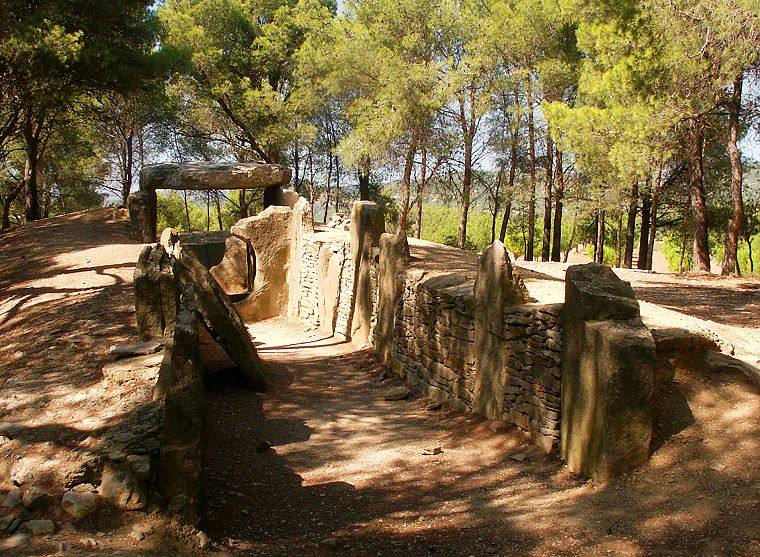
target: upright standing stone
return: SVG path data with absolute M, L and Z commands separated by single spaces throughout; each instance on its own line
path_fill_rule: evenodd
M 135 302 L 138 337 L 142 341 L 163 339 L 166 334 L 171 334 L 176 313 L 177 289 L 169 256 L 161 246 L 151 245 L 143 249 L 138 259 L 134 273 Z
M 254 252 L 256 273 L 253 283 L 251 293 L 236 306 L 242 318 L 249 322 L 263 320 L 272 317 L 285 314 L 287 310 L 289 292 L 287 278 L 290 256 L 290 241 L 292 209 L 281 206 L 272 206 L 255 216 L 240 220 L 231 229 L 232 234 L 246 242 Z
M 393 346 L 395 322 L 399 308 L 400 298 L 398 279 L 398 273 L 406 269 L 408 262 L 408 256 L 409 250 L 408 241 L 404 233 L 397 234 L 382 234 L 380 238 L 377 321 L 374 333 L 375 350 L 384 364 L 390 365 Z
M 360 201 L 353 203 L 350 226 L 352 257 L 354 268 L 353 299 L 354 297 L 351 325 L 351 341 L 358 345 L 366 344 L 369 339 L 373 306 L 373 290 L 371 285 L 370 274 L 373 248 L 378 246 L 380 237 L 384 230 L 384 217 L 381 209 L 377 204 L 367 201 Z
M 505 372 L 506 342 L 504 336 L 504 310 L 506 306 L 523 304 L 526 300 L 519 286 L 514 279 L 513 268 L 507 251 L 503 243 L 497 240 L 485 249 L 478 260 L 478 274 L 473 288 L 475 301 L 474 321 L 475 329 L 475 366 L 477 370 L 473 403 L 473 411 L 490 419 L 502 419 L 505 393 Z
M 305 198 L 299 197 L 293 205 L 290 233 L 290 263 L 287 278 L 289 294 L 287 316 L 292 321 L 298 321 L 300 313 L 301 279 L 301 263 L 304 235 L 314 232 L 311 206 Z
M 179 495 L 186 495 L 188 502 L 185 509 L 193 522 L 197 516 L 197 505 L 199 501 L 202 451 L 201 444 L 203 421 L 203 377 L 200 361 L 196 311 L 194 290 L 192 284 L 187 284 L 181 298 L 173 335 L 167 344 L 154 396 L 165 396 L 165 422 L 161 438 L 159 462 L 158 488 L 166 502 Z
M 654 340 L 640 318 L 639 307 L 630 284 L 619 279 L 609 267 L 591 263 L 569 267 L 566 276 L 566 295 L 561 317 L 563 325 L 562 357 L 561 452 L 570 469 L 579 474 L 603 482 L 630 471 L 648 461 L 652 431 L 652 397 L 655 372 L 657 365 Z

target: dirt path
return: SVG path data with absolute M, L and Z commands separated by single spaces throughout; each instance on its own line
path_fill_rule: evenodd
M 267 365 L 271 388 L 267 394 L 252 393 L 223 373 L 207 383 L 205 488 L 209 507 L 205 527 L 218 546 L 232 553 L 270 555 L 710 555 L 757 555 L 760 550 L 759 518 L 760 470 L 756 457 L 760 450 L 760 395 L 742 376 L 703 377 L 699 372 L 678 371 L 676 383 L 657 402 L 664 411 L 658 425 L 658 449 L 649 465 L 605 488 L 572 476 L 557 457 L 542 455 L 510 426 L 430 407 L 425 398 L 386 402 L 383 393 L 400 382 L 387 374 L 369 353 L 280 320 L 270 320 L 250 327 Z M 442 447 L 439 455 L 423 455 L 425 448 Z M 521 453 L 528 457 L 520 463 L 509 456 Z
M 658 400 L 657 448 L 649 465 L 607 487 L 584 482 L 567 471 L 557 457 L 540 455 L 515 429 L 471 416 L 429 409 L 425 398 L 386 402 L 382 393 L 400 382 L 385 373 L 371 354 L 276 319 L 253 327 L 273 387 L 265 394 L 250 393 L 225 367 L 227 361 L 219 356 L 207 383 L 205 487 L 208 503 L 205 525 L 217 554 L 304 555 L 685 555 L 760 555 L 760 461 L 760 391 L 738 375 L 707 375 L 700 370 L 678 370 L 675 381 Z M 0 438 L 0 500 L 17 486 L 50 485 L 79 466 L 111 428 L 123 422 L 150 397 L 151 382 L 108 383 L 101 372 L 110 345 L 134 340 L 132 273 L 141 245 L 128 238 L 126 222 L 101 209 L 47 220 L 0 235 L 0 427 L 13 426 L 13 439 Z M 647 319 L 723 328 L 747 354 L 758 354 L 757 282 L 632 272 L 633 284 L 645 294 L 642 308 Z M 162 532 L 163 513 L 151 506 L 147 512 L 113 513 L 106 509 L 76 525 L 76 532 L 60 531 L 67 518 L 51 508 L 39 517 L 54 520 L 57 531 L 14 546 L 0 536 L 0 553 L 11 555 L 185 555 L 190 547 Z M 541 263 L 527 278 L 529 288 L 543 297 L 561 296 L 563 268 Z M 454 255 L 443 262 L 449 270 L 460 263 Z M 441 455 L 422 455 L 424 449 L 442 447 Z M 149 525 L 142 539 L 132 528 Z M 522 463 L 509 457 L 521 452 L 528 456 Z M 464 272 L 471 270 L 471 257 L 460 264 Z M 0 521 L 10 511 L 0 505 Z

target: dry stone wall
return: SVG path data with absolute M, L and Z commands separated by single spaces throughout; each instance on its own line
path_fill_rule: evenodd
M 472 294 L 473 282 L 460 275 L 429 276 L 421 270 L 397 273 L 396 288 L 400 294 L 395 303 L 395 323 L 389 364 L 393 370 L 433 399 L 445 402 L 454 410 L 472 412 L 477 374 L 476 361 L 474 298 Z M 499 407 L 503 408 L 501 415 L 491 417 L 512 423 L 530 435 L 539 446 L 548 452 L 556 447 L 559 437 L 560 419 L 561 361 L 561 330 L 559 316 L 562 305 L 525 304 L 507 307 L 503 313 L 503 330 L 500 336 L 503 340 L 504 352 L 503 380 L 505 385 Z M 372 341 L 377 347 L 382 341 L 376 333 Z

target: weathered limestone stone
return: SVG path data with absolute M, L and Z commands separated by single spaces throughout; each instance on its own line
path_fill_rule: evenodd
M 130 467 L 124 463 L 110 462 L 105 465 L 101 482 L 98 491 L 101 496 L 119 509 L 136 510 L 144 508 L 147 504 L 148 500 L 146 486 L 135 477 Z
M 226 246 L 226 239 L 230 237 L 230 233 L 225 231 L 214 231 L 212 232 L 183 232 L 178 234 L 178 240 L 175 246 L 175 250 L 179 253 L 191 253 L 205 268 L 209 269 L 217 265 L 223 260 Z M 181 257 L 175 253 L 175 257 Z
M 586 477 L 603 482 L 630 471 L 648 461 L 652 432 L 652 399 L 655 370 L 657 366 L 654 340 L 640 318 L 637 301 L 629 284 L 619 279 L 610 268 L 591 263 L 569 267 L 566 276 L 566 297 L 563 312 L 561 431 L 561 452 L 570 469 Z
M 652 329 L 651 331 L 656 347 L 658 353 L 666 353 L 670 355 L 676 355 L 680 354 L 692 359 L 697 354 L 701 354 L 707 351 L 714 351 L 719 352 L 720 348 L 714 340 L 704 335 L 684 329 L 676 328 L 667 328 L 665 329 Z
M 287 311 L 289 290 L 288 290 L 287 275 L 290 257 L 290 240 L 292 209 L 280 206 L 270 206 L 258 215 L 238 221 L 231 229 L 233 235 L 244 240 L 251 248 L 254 254 L 256 274 L 250 294 L 236 306 L 245 322 L 258 321 L 283 314 Z
M 222 261 L 210 269 L 210 273 L 217 281 L 226 293 L 233 294 L 248 292 L 251 288 L 254 268 L 251 255 L 245 241 L 234 236 L 230 236 L 225 240 L 224 255 Z
M 140 174 L 140 191 L 130 196 L 128 203 L 131 223 L 134 229 L 147 244 L 156 240 L 157 189 L 205 190 L 222 189 L 265 189 L 265 201 L 270 204 L 284 203 L 285 199 L 281 187 L 290 183 L 291 171 L 283 166 L 259 163 L 225 163 L 191 162 L 189 163 L 168 163 L 144 166 Z
M 178 247 L 177 244 L 179 241 L 179 233 L 174 228 L 168 227 L 162 231 L 159 241 L 159 243 L 169 255 L 176 256 L 175 251 L 175 247 Z
M 380 246 L 379 265 L 377 321 L 374 334 L 375 349 L 381 361 L 386 365 L 390 365 L 393 348 L 395 322 L 400 294 L 399 289 L 398 274 L 406 269 L 409 260 L 408 256 L 409 250 L 408 241 L 405 234 L 381 234 L 379 242 Z
M 256 163 L 218 163 L 198 161 L 185 163 L 166 163 L 144 166 L 140 174 L 140 190 L 145 191 L 160 189 L 191 190 L 236 189 L 253 189 L 287 185 L 291 178 L 291 171 L 279 165 Z
M 317 286 L 318 294 L 318 318 L 321 331 L 330 335 L 334 334 L 338 313 L 338 306 L 339 302 L 341 265 L 342 261 L 340 255 L 332 251 L 329 247 L 323 245 L 319 251 L 318 260 Z
M 111 346 L 109 353 L 113 359 L 117 360 L 123 358 L 153 354 L 161 350 L 162 344 L 156 341 L 140 341 L 142 342 L 124 344 Z
M 173 336 L 167 344 L 159 378 L 154 395 L 164 396 L 165 412 L 165 422 L 162 434 L 159 458 L 158 489 L 167 501 L 180 494 L 191 494 L 187 512 L 193 522 L 197 517 L 197 503 L 199 499 L 202 449 L 201 445 L 203 405 L 203 377 L 200 361 L 194 287 L 188 283 L 182 297 Z M 128 463 L 136 475 L 150 475 L 149 462 L 142 462 L 128 457 Z
M 169 257 L 161 246 L 151 245 L 144 248 L 139 256 L 134 273 L 135 302 L 138 337 L 141 341 L 159 340 L 163 339 L 164 335 L 171 332 L 176 312 L 176 286 Z
M 352 207 L 350 228 L 351 236 L 352 259 L 354 268 L 354 296 L 351 326 L 351 341 L 358 345 L 366 344 L 369 338 L 373 308 L 373 299 L 374 293 L 371 288 L 370 269 L 373 249 L 379 245 L 379 239 L 384 230 L 384 219 L 381 208 L 377 204 L 367 201 L 357 201 Z
M 475 363 L 477 371 L 473 403 L 473 411 L 490 419 L 501 419 L 504 405 L 505 373 L 504 369 L 506 341 L 503 334 L 505 306 L 526 303 L 523 293 L 513 279 L 513 272 L 508 253 L 503 243 L 497 240 L 485 249 L 478 260 L 478 274 L 474 285 L 475 309 L 474 313 L 475 329 Z
M 105 364 L 102 369 L 103 376 L 112 383 L 121 384 L 131 381 L 145 381 L 149 382 L 155 379 L 158 369 L 163 357 L 161 353 L 155 353 L 146 355 L 120 359 L 114 362 L 110 362 Z
M 305 234 L 309 234 L 314 232 L 311 206 L 305 198 L 301 197 L 292 205 L 292 214 L 290 230 L 290 244 L 289 267 L 287 277 L 289 294 L 287 315 L 290 320 L 298 322 L 300 309 L 299 304 L 301 296 L 301 261 L 303 254 L 303 238 Z
M 194 287 L 196 309 L 208 331 L 246 375 L 254 389 L 265 390 L 266 384 L 263 373 L 263 367 L 243 321 L 227 295 L 204 267 L 189 254 L 183 254 L 182 258 L 178 259 L 175 266 L 176 274 L 185 285 L 192 283 Z
M 152 243 L 156 241 L 156 232 L 157 204 L 155 192 L 141 191 L 130 194 L 127 200 L 130 219 L 130 223 L 132 230 L 136 232 L 143 243 Z
M 78 521 L 86 517 L 96 510 L 99 504 L 99 498 L 95 493 L 87 492 L 68 491 L 64 493 L 61 504 L 63 510 L 76 521 Z

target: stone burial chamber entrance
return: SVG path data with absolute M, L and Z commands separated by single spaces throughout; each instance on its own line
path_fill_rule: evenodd
M 140 184 L 139 191 L 129 195 L 128 203 L 131 225 L 142 241 L 146 243 L 155 242 L 157 237 L 157 200 L 156 191 L 162 189 L 183 190 L 264 189 L 264 205 L 287 205 L 286 194 L 282 189 L 289 184 L 291 177 L 291 170 L 280 165 L 259 163 L 214 163 L 199 161 L 184 163 L 165 163 L 145 166 L 140 173 Z

